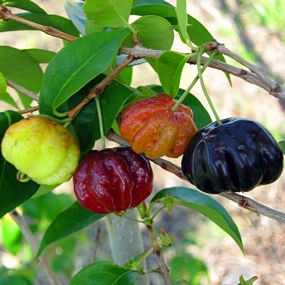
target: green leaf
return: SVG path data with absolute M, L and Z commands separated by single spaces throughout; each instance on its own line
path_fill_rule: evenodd
M 127 86 L 130 86 L 132 82 L 133 70 L 131 66 L 130 66 L 126 68 L 117 76 L 116 76 L 115 80 L 116 80 L 121 83 Z
M 0 153 L 0 218 L 4 215 L 12 210 L 21 204 L 32 196 L 36 192 L 39 187 L 39 185 L 34 182 L 30 181 L 25 183 L 19 182 L 16 178 L 17 173 L 17 169 L 11 164 L 6 161 Z M 7 111 L 0 113 L 0 139 L 2 139 L 8 127 L 14 123 L 22 119 L 22 116 L 16 112 L 12 111 Z
M 55 28 L 63 32 L 74 36 L 78 36 L 78 31 L 70 20 L 60 16 L 56 15 L 50 15 L 39 13 L 31 13 L 27 14 L 22 14 L 16 15 L 24 19 L 43 25 Z M 36 30 L 36 29 L 20 23 L 13 21 L 0 21 L 0 32 L 14 31 L 21 30 Z
M 189 41 L 189 36 L 187 30 L 188 23 L 187 18 L 187 5 L 186 0 L 177 0 L 176 2 L 176 6 L 177 6 L 175 10 L 176 12 L 178 23 L 178 31 L 181 39 L 183 43 L 187 44 Z
M 196 125 L 197 128 L 200 129 L 204 127 L 212 122 L 210 115 L 202 104 L 195 96 L 190 93 L 189 93 L 185 100 L 184 98 L 183 104 L 191 108 L 194 114 L 194 121 Z M 163 88 L 160 86 L 151 86 L 151 89 L 157 92 L 158 93 L 163 92 Z M 180 89 L 179 89 L 175 99 L 178 100 L 184 92 L 186 90 Z
M 151 15 L 156 15 L 164 18 L 168 20 L 174 27 L 178 25 L 178 21 L 176 12 L 174 6 L 165 1 L 161 0 L 139 0 L 133 7 L 131 13 L 133 15 L 138 15 L 142 16 Z M 199 46 L 214 39 L 210 32 L 205 28 L 203 24 L 196 19 L 190 15 L 187 15 L 187 21 L 188 23 L 187 28 L 187 32 L 190 39 L 195 45 Z M 218 56 L 217 59 L 225 62 L 225 58 L 222 56 Z M 227 72 L 226 75 L 231 85 L 230 76 Z
M 144 16 L 147 15 L 155 15 L 166 18 L 174 27 L 178 25 L 177 13 L 176 15 L 175 7 L 165 1 L 159 0 L 139 0 L 133 7 L 131 14 Z M 187 14 L 187 18 L 188 24 L 187 31 L 191 41 L 197 45 L 200 45 L 213 39 L 213 37 L 205 27 L 197 20 L 191 16 Z
M 113 61 L 122 42 L 122 40 L 130 33 L 126 28 L 109 32 L 100 32 L 88 35 L 78 39 L 70 43 L 61 50 L 54 58 L 47 68 L 44 77 L 43 84 L 40 95 L 39 106 L 40 113 L 53 116 L 55 111 L 66 112 L 68 107 L 66 102 L 65 106 L 61 106 L 64 103 L 74 94 L 78 91 L 92 79 L 109 67 Z M 60 110 L 57 110 L 60 105 Z
M 82 35 L 86 35 L 85 34 L 86 14 L 83 12 L 82 8 L 84 4 L 85 3 L 77 2 L 65 2 L 64 5 L 66 11 L 69 17 L 73 23 L 74 25 Z
M 156 95 L 157 93 L 155 91 L 148 87 L 144 86 L 138 86 L 136 89 L 138 90 L 139 94 L 136 99 L 138 100 L 148 98 L 150 98 Z
M 179 89 L 180 82 L 182 71 L 189 57 L 173 51 L 165 51 L 160 57 L 158 61 L 158 67 L 157 71 L 163 88 L 165 93 L 173 97 L 175 97 L 176 96 Z
M 17 109 L 19 109 L 19 106 L 18 105 L 12 96 L 6 92 L 2 98 L 0 99 L 3 101 Z
M 85 30 L 85 34 L 87 35 L 92 33 L 99 32 L 104 30 L 104 27 L 103 27 L 96 25 L 91 21 L 87 19 L 86 21 Z
M 39 256 L 46 246 L 56 241 L 74 233 L 101 219 L 106 215 L 94 213 L 84 208 L 77 202 L 76 202 L 68 208 L 57 216 L 53 221 L 46 231 L 42 240 L 38 251 L 37 256 Z
M 119 27 L 128 25 L 128 20 L 130 13 L 132 5 L 132 0 L 123 0 L 125 1 L 117 0 L 86 0 L 82 10 L 87 14 L 87 19 L 92 20 L 96 25 L 106 27 Z
M 72 122 L 73 129 L 78 139 L 82 156 L 94 147 L 94 142 L 100 138 L 100 130 L 96 105 L 94 100 L 90 101 L 74 119 Z M 114 80 L 105 89 L 100 98 L 101 108 L 103 119 L 103 125 L 105 134 L 108 132 L 117 116 L 127 100 L 134 95 L 134 90 Z M 104 76 L 101 75 L 90 82 L 72 97 L 69 101 L 69 109 L 71 109 L 84 99 L 89 90 L 99 82 L 103 80 Z
M 48 63 L 53 59 L 56 54 L 55 52 L 47 50 L 34 48 L 32 49 L 25 49 L 24 51 L 26 52 L 34 59 L 39 63 Z
M 278 142 L 279 146 L 281 149 L 283 154 L 285 155 L 285 140 L 282 140 Z
M 70 285 L 111 285 L 135 285 L 138 275 L 136 271 L 127 270 L 117 265 L 110 262 L 104 262 L 99 262 L 91 264 L 87 266 L 77 273 L 71 280 Z
M 165 50 L 170 49 L 173 43 L 174 37 L 173 30 L 171 24 L 167 20 L 163 18 L 158 16 L 154 16 L 150 15 L 151 16 L 146 16 L 142 17 L 135 21 L 132 25 L 137 31 L 137 36 L 139 41 L 144 47 L 161 50 Z
M 30 12 L 37 13 L 46 13 L 43 9 L 33 2 L 29 0 L 2 0 L 4 1 L 0 1 L 0 3 L 4 5 L 5 6 L 9 7 L 13 7 L 25 10 Z
M 152 202 L 169 195 L 173 197 L 184 201 L 179 205 L 181 205 L 194 210 L 202 214 L 215 223 L 228 234 L 232 237 L 239 247 L 244 254 L 244 250 L 242 240 L 238 229 L 231 217 L 221 204 L 209 196 L 199 191 L 190 188 L 182 187 L 174 187 L 172 188 L 164 189 L 159 192 L 152 198 Z
M 39 189 L 38 190 L 33 196 L 33 198 L 36 197 L 41 196 L 48 193 L 52 191 L 56 186 L 52 185 L 40 185 Z
M 1 72 L 0 73 L 0 100 L 3 100 L 4 96 L 5 96 L 7 87 L 7 83 L 5 78 Z
M 30 91 L 37 93 L 40 89 L 42 83 L 43 73 L 37 61 L 33 58 L 26 52 L 22 50 L 19 50 L 15 48 L 7 46 L 0 46 L 0 71 L 4 76 L 6 78 L 22 86 Z
M 9 267 L 9 269 L 3 266 L 1 266 L 0 271 L 0 284 L 4 284 L 6 285 L 10 284 L 24 285 L 31 285 L 35 284 L 34 281 L 34 275 L 31 270 L 15 269 L 13 269 L 13 274 L 11 274 L 11 270 Z

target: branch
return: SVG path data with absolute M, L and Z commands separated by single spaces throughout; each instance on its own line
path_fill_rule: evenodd
M 171 280 L 169 275 L 169 271 L 165 262 L 164 257 L 162 253 L 163 247 L 159 245 L 155 245 L 154 248 L 154 254 L 157 261 L 159 265 L 159 269 L 158 273 L 160 273 L 164 280 L 166 285 L 172 285 Z M 148 225 L 147 224 L 147 229 L 153 243 L 157 241 L 157 237 L 152 226 Z
M 108 84 L 110 84 L 113 79 L 117 76 L 118 76 L 120 72 L 132 62 L 139 58 L 132 55 L 128 55 L 121 64 L 117 66 L 114 70 L 99 83 L 91 89 L 88 95 L 76 106 L 67 113 L 69 118 L 73 118 L 81 109 L 93 99 L 97 97 L 100 98 L 101 95 L 104 90 Z
M 18 113 L 21 114 L 34 113 L 32 112 L 38 111 L 39 107 L 37 106 L 33 106 L 35 107 L 30 107 L 26 109 L 22 110 L 19 110 Z
M 219 195 L 224 197 L 236 203 L 241 207 L 256 213 L 258 215 L 263 215 L 267 217 L 275 220 L 282 223 L 285 223 L 285 213 L 280 212 L 276 210 L 270 208 L 252 199 L 236 193 L 230 192 L 224 192 L 219 194 Z M 186 180 L 184 176 L 180 167 L 164 159 L 161 158 L 152 160 L 151 161 L 167 171 L 172 173 L 181 179 Z M 121 145 L 130 146 L 123 138 L 119 136 L 113 131 L 109 131 L 107 134 L 107 138 L 112 141 L 116 142 Z
M 34 253 L 36 255 L 38 251 L 39 247 L 38 243 L 29 228 L 24 218 L 15 210 L 14 210 L 10 212 L 10 215 L 15 222 L 16 222 L 20 229 L 23 235 L 31 246 Z M 60 285 L 60 283 L 56 278 L 53 273 L 49 265 L 49 263 L 45 255 L 43 253 L 39 258 L 39 262 L 48 280 L 50 285 Z
M 265 90 L 270 94 L 277 98 L 285 101 L 285 88 L 278 83 L 272 81 L 265 72 L 257 67 L 251 64 L 239 56 L 226 49 L 223 44 L 218 43 L 218 42 L 214 40 L 204 45 L 209 52 L 216 51 L 220 54 L 227 56 L 235 60 L 250 70 L 247 70 L 230 65 L 218 60 L 214 60 L 210 63 L 209 67 L 226 72 L 240 78 Z M 119 50 L 119 54 L 130 54 L 142 58 L 159 58 L 164 51 L 162 50 L 155 50 L 149 49 L 142 47 L 137 46 L 133 48 L 128 48 L 124 47 Z M 188 64 L 197 64 L 197 57 L 189 57 Z M 208 58 L 206 57 L 202 57 L 201 64 L 204 65 Z
M 35 23 L 15 15 L 6 7 L 2 5 L 0 5 L 0 19 L 2 19 L 5 21 L 11 21 L 9 20 L 15 21 L 35 29 L 43 32 L 54 37 L 60 38 L 64 40 L 71 41 L 72 41 L 78 38 L 77 37 L 64 33 L 54 28 Z
M 7 79 L 5 79 L 8 85 L 16 90 L 20 92 L 26 96 L 36 101 L 39 101 L 39 98 L 37 94 L 32 92 L 28 90 L 22 86 L 6 78 Z
M 211 67 L 228 73 L 241 78 L 250 83 L 259 86 L 278 99 L 285 101 L 285 88 L 278 83 L 272 81 L 264 71 L 248 62 L 241 57 L 228 50 L 224 45 L 219 43 L 215 40 L 204 44 L 207 50 L 211 52 L 215 50 L 220 54 L 225 55 L 235 60 L 244 66 L 249 69 L 249 71 L 229 65 L 218 60 L 213 60 L 209 66 Z M 41 31 L 49 35 L 69 41 L 77 40 L 77 37 L 64 33 L 54 28 L 38 24 L 27 20 L 13 14 L 7 7 L 0 5 L 0 19 L 7 21 L 12 20 L 28 26 Z M 154 50 L 145 48 L 138 45 L 133 48 L 121 48 L 119 52 L 121 54 L 127 54 L 139 58 L 159 58 L 164 51 L 160 50 Z M 193 64 L 197 64 L 197 57 L 190 57 L 187 63 Z M 204 65 L 207 60 L 207 58 L 203 56 L 201 64 Z
M 280 212 L 272 209 L 250 198 L 246 197 L 245 196 L 230 192 L 223 192 L 225 193 L 220 193 L 220 195 L 236 203 L 241 207 L 249 210 L 256 213 L 258 215 L 263 215 L 267 217 L 275 220 L 282 223 L 285 223 L 285 213 Z

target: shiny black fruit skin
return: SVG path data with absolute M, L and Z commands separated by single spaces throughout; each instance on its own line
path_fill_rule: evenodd
M 247 192 L 260 185 L 270 184 L 279 178 L 283 169 L 283 154 L 276 141 L 266 129 L 258 123 L 247 119 L 239 118 L 228 118 L 222 120 L 222 125 L 220 126 L 215 122 L 198 131 L 191 140 L 182 158 L 182 170 L 187 180 L 202 191 L 207 193 L 216 194 L 227 191 L 240 192 Z

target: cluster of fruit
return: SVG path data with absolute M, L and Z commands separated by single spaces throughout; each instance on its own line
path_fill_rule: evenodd
M 221 125 L 215 122 L 198 131 L 195 125 L 192 110 L 188 107 L 181 105 L 176 109 L 172 109 L 176 102 L 173 98 L 165 94 L 158 94 L 152 98 L 140 100 L 127 108 L 124 112 L 120 126 L 120 134 L 132 147 L 120 147 L 98 151 L 93 150 L 83 157 L 79 163 L 80 155 L 79 148 L 73 136 L 66 128 L 48 119 L 34 116 L 22 120 L 10 126 L 6 132 L 2 142 L 2 153 L 4 158 L 31 179 L 40 184 L 53 185 L 60 184 L 70 179 L 73 174 L 75 195 L 82 206 L 97 213 L 118 213 L 136 207 L 150 195 L 152 190 L 153 176 L 152 170 L 148 159 L 154 159 L 165 156 L 176 158 L 182 155 L 182 170 L 187 180 L 204 192 L 215 194 L 225 191 L 244 192 L 252 189 L 259 185 L 271 183 L 280 177 L 283 167 L 283 155 L 277 143 L 268 131 L 258 123 L 245 119 L 230 118 L 223 120 Z

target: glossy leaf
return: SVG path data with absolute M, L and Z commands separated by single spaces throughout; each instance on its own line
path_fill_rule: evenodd
M 33 49 L 29 49 L 23 50 L 26 52 L 35 60 L 39 63 L 49 63 L 53 58 L 56 54 L 55 52 L 47 50 L 34 48 Z
M 4 76 L 6 78 L 22 86 L 30 91 L 37 93 L 40 89 L 42 83 L 43 73 L 37 61 L 33 58 L 26 52 L 12 47 L 6 46 L 0 46 L 0 71 Z
M 176 12 L 178 23 L 178 31 L 181 39 L 183 43 L 187 44 L 189 41 L 189 36 L 187 30 L 188 23 L 187 10 L 187 5 L 186 0 L 177 0 L 176 2 L 176 6 L 177 6 L 175 10 Z
M 140 86 L 138 87 L 137 88 L 137 89 L 139 93 L 137 97 L 137 100 L 142 99 L 148 98 L 152 97 L 156 95 L 156 92 L 150 88 L 145 86 Z
M 161 0 L 139 0 L 133 7 L 131 14 L 144 16 L 147 15 L 155 15 L 166 18 L 172 25 L 177 26 L 178 24 L 177 15 L 175 9 L 175 7 L 165 1 Z M 190 38 L 196 45 L 200 45 L 213 39 L 212 35 L 209 32 L 199 21 L 192 17 L 193 16 L 188 15 L 187 18 L 189 26 L 188 25 L 187 31 Z
M 283 154 L 285 155 L 285 140 L 282 140 L 278 142 L 279 146 L 281 149 Z
M 132 82 L 133 70 L 131 66 L 130 66 L 126 68 L 117 76 L 116 76 L 115 80 L 116 80 L 121 83 L 127 86 L 130 86 Z
M 113 263 L 103 261 L 105 262 L 99 262 L 91 264 L 84 268 L 75 275 L 71 280 L 70 285 L 102 285 L 135 285 L 138 275 L 136 271 L 127 270 Z
M 2 154 L 0 154 L 0 218 L 4 215 L 12 210 L 21 204 L 29 198 L 36 192 L 39 187 L 39 185 L 31 181 L 24 183 L 17 181 L 16 176 L 18 171 L 13 165 L 9 163 L 3 158 Z M 1 141 L 8 127 L 14 123 L 22 119 L 22 116 L 16 112 L 12 111 L 7 111 L 0 113 L 0 137 Z
M 96 108 L 95 101 L 93 100 L 87 104 L 75 118 L 72 123 L 75 132 L 79 142 L 81 151 L 81 155 L 83 155 L 90 150 L 91 150 L 94 145 L 94 142 L 100 138 L 100 130 L 99 126 L 97 109 Z M 102 112 L 104 132 L 107 133 L 111 127 L 115 119 L 127 100 L 134 95 L 133 89 L 127 87 L 116 81 L 112 81 L 106 88 L 102 94 L 100 100 Z M 71 109 L 79 103 L 86 95 L 91 88 L 104 79 L 103 75 L 98 77 L 91 81 L 72 97 L 69 101 L 69 108 Z
M 0 3 L 4 5 L 4 6 L 13 7 L 25 10 L 30 12 L 37 13 L 46 13 L 43 9 L 33 2 L 29 0 L 2 0 Z
M 78 2 L 65 2 L 64 5 L 66 11 L 69 17 L 73 23 L 74 25 L 82 35 L 86 35 L 85 34 L 86 14 L 83 12 L 82 8 L 84 3 Z
M 161 0 L 139 0 L 133 7 L 131 13 L 133 15 L 138 15 L 142 16 L 151 15 L 156 15 L 164 18 L 168 20 L 174 27 L 178 25 L 178 21 L 176 12 L 174 6 L 165 1 Z M 187 32 L 190 39 L 195 45 L 199 46 L 214 39 L 210 32 L 206 29 L 204 25 L 196 19 L 190 15 L 187 15 L 187 20 L 188 24 L 187 28 Z M 225 62 L 224 56 L 218 56 L 217 59 Z M 230 75 L 226 73 L 228 80 L 231 85 Z
M 63 112 L 67 111 L 67 105 L 67 100 L 78 91 L 92 79 L 109 67 L 113 61 L 115 57 L 123 39 L 130 33 L 126 28 L 109 32 L 100 32 L 88 35 L 78 39 L 70 43 L 61 50 L 54 58 L 47 68 L 44 77 L 43 84 L 40 95 L 39 107 L 40 113 L 47 114 L 53 116 L 56 111 Z M 66 104 L 59 109 L 57 108 L 66 102 Z
M 0 100 L 2 100 L 6 93 L 7 83 L 5 78 L 1 72 L 0 73 Z
M 127 25 L 132 5 L 132 0 L 123 0 L 125 1 L 117 0 L 86 0 L 82 10 L 86 13 L 88 19 L 93 21 L 96 25 L 106 27 L 118 27 Z
M 25 108 L 29 108 L 31 104 L 33 101 L 34 100 L 29 97 L 21 93 L 22 92 L 17 91 L 17 93 L 20 99 L 22 104 L 24 107 Z
M 101 219 L 106 215 L 97 214 L 90 211 L 84 208 L 77 202 L 76 202 L 68 208 L 57 216 L 53 221 L 46 231 L 41 242 L 37 256 L 39 256 L 46 246 L 56 241 L 74 233 Z
M 182 104 L 187 106 L 191 108 L 194 114 L 194 121 L 198 129 L 200 129 L 204 127 L 212 122 L 210 115 L 202 104 L 195 96 L 190 93 L 189 94 L 184 100 Z M 160 86 L 151 86 L 151 89 L 157 92 L 157 93 L 164 92 L 162 87 Z M 186 90 L 180 89 L 179 88 L 178 93 L 175 97 L 176 100 L 179 99 L 184 92 Z
M 243 253 L 244 251 L 242 240 L 238 229 L 231 217 L 221 204 L 209 196 L 199 191 L 190 188 L 182 187 L 174 187 L 172 188 L 164 189 L 157 193 L 152 199 L 153 202 L 159 199 L 168 195 L 183 201 L 180 205 L 194 210 L 202 214 L 215 223 L 228 234 L 232 237 L 239 247 Z
M 85 30 L 85 34 L 87 35 L 91 33 L 99 32 L 104 30 L 104 27 L 99 26 L 94 24 L 92 21 L 87 19 L 86 21 Z
M 17 109 L 19 109 L 19 107 L 17 103 L 16 102 L 13 97 L 11 97 L 9 93 L 6 92 L 1 99 L 3 101 Z
M 158 70 L 157 70 L 159 77 L 161 83 L 165 93 L 173 97 L 175 97 L 179 89 L 179 87 L 182 71 L 188 59 L 188 56 L 172 51 L 165 51 L 160 57 L 158 61 Z
M 61 31 L 74 36 L 78 36 L 78 31 L 70 20 L 60 16 L 56 15 L 50 15 L 39 13 L 33 13 L 29 14 L 19 14 L 20 17 L 27 20 L 43 25 L 52 27 L 57 29 Z M 0 21 L 0 32 L 10 31 L 25 30 L 35 30 L 35 29 L 26 25 L 13 21 Z
M 137 36 L 139 41 L 144 47 L 161 50 L 170 49 L 172 45 L 174 39 L 174 35 L 172 27 L 170 23 L 165 18 L 151 15 L 147 16 L 141 17 L 131 25 L 137 30 Z

